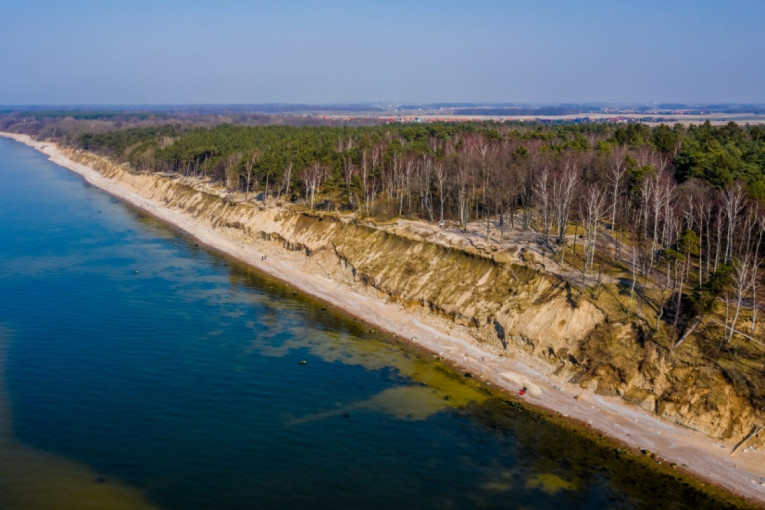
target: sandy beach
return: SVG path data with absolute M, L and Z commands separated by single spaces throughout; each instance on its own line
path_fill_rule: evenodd
M 91 184 L 190 234 L 200 242 L 248 264 L 373 325 L 424 348 L 488 385 L 515 394 L 525 385 L 529 390 L 523 398 L 532 405 L 547 409 L 582 423 L 633 448 L 651 450 L 664 462 L 677 464 L 696 476 L 714 483 L 765 506 L 765 451 L 744 446 L 731 455 L 736 442 L 722 443 L 697 432 L 665 421 L 616 397 L 603 397 L 552 375 L 547 364 L 522 352 L 514 353 L 512 358 L 484 349 L 476 343 L 466 331 L 441 319 L 405 309 L 399 304 L 389 302 L 370 293 L 362 293 L 320 274 L 309 272 L 291 262 L 290 256 L 281 256 L 276 249 L 244 244 L 198 221 L 182 211 L 166 208 L 161 202 L 149 200 L 122 185 L 103 176 L 95 170 L 71 160 L 53 143 L 36 141 L 25 135 L 0 133 L 4 136 L 28 145 L 45 154 L 52 162 L 76 172 Z

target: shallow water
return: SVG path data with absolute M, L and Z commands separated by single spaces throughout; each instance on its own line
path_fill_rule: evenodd
M 94 188 L 26 146 L 0 139 L 0 367 L 0 490 L 0 507 L 48 508 L 50 501 L 66 502 L 73 508 L 154 506 L 171 509 L 312 508 L 644 508 L 719 508 L 720 503 L 670 478 L 651 471 L 495 395 L 425 354 L 369 331 L 368 327 L 245 267 L 206 251 L 187 238 Z

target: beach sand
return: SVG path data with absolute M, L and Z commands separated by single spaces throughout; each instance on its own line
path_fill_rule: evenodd
M 230 238 L 180 211 L 167 209 L 160 202 L 147 200 L 128 188 L 103 176 L 95 170 L 71 160 L 53 143 L 35 141 L 25 135 L 0 133 L 35 148 L 49 157 L 52 162 L 76 172 L 88 182 L 177 227 L 193 236 L 200 242 L 244 262 L 375 326 L 409 341 L 431 352 L 488 385 L 515 395 L 525 385 L 529 390 L 522 398 L 529 403 L 577 421 L 632 448 L 649 450 L 664 462 L 676 464 L 696 476 L 765 505 L 765 451 L 743 447 L 731 455 L 736 442 L 724 443 L 697 432 L 665 421 L 616 397 L 601 396 L 555 377 L 543 361 L 518 352 L 511 357 L 482 348 L 465 330 L 442 319 L 404 309 L 400 304 L 389 302 L 370 293 L 360 293 L 346 285 L 308 271 L 274 249 L 254 247 Z

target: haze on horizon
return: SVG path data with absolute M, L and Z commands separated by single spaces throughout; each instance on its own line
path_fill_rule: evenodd
M 602 102 L 765 103 L 765 63 L 760 25 L 765 17 L 765 2 L 753 0 L 731 2 L 666 0 L 627 3 L 599 0 L 582 3 L 563 0 L 519 1 L 393 0 L 373 3 L 344 0 L 311 1 L 167 0 L 117 2 L 88 0 L 8 2 L 2 7 L 0 104 L 217 104 L 411 102 L 510 102 L 521 103 Z

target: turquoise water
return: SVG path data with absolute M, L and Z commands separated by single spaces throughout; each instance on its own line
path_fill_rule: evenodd
M 18 489 L 14 505 L 33 507 L 33 494 L 45 493 L 53 500 L 72 482 L 48 471 L 55 464 L 77 472 L 84 487 L 118 487 L 138 494 L 147 503 L 167 509 L 338 508 L 719 508 L 719 503 L 671 479 L 623 460 L 610 448 L 593 444 L 491 393 L 428 356 L 374 332 L 360 322 L 337 313 L 281 284 L 214 254 L 51 163 L 30 148 L 0 138 L 0 339 L 6 398 L 0 398 L 0 434 L 9 460 L 0 456 L 0 475 L 11 473 L 23 480 L 1 490 Z

